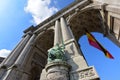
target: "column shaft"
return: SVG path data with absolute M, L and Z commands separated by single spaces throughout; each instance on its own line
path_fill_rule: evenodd
M 34 40 L 36 36 L 34 33 L 32 36 L 22 51 L 15 63 L 16 66 L 24 66 L 22 65 L 26 62 L 25 59 L 28 55 L 30 50 L 32 47 L 31 45 Z
M 26 44 L 30 38 L 31 36 L 29 33 L 21 42 L 11 54 L 10 55 L 8 59 L 7 57 L 7 59 L 4 64 L 4 65 L 9 66 L 11 66 L 15 61 L 19 55 L 20 53 L 23 49 Z
M 24 36 L 19 43 L 17 45 L 11 52 L 7 57 L 7 58 L 4 59 L 0 65 L 0 67 L 5 66 L 3 65 L 11 56 L 12 54 L 13 56 L 13 53 L 18 46 L 23 42 L 24 38 Z
M 62 36 L 61 32 L 60 23 L 58 20 L 56 20 L 55 25 L 55 31 L 54 35 L 55 33 L 54 38 L 54 44 L 55 46 L 58 42 L 59 45 L 62 41 Z
M 67 23 L 63 17 L 61 17 L 60 21 L 61 19 L 61 29 L 64 42 L 65 41 L 66 41 L 73 38 L 72 37 L 72 36 L 67 26 Z

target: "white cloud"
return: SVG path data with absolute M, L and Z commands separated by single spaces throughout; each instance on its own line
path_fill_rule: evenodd
M 6 49 L 1 49 L 0 52 L 0 57 L 7 57 L 11 51 Z
M 38 24 L 42 21 L 49 17 L 53 14 L 59 10 L 55 7 L 54 6 L 50 6 L 51 2 L 51 0 L 28 0 L 27 6 L 24 8 L 24 10 L 32 15 L 33 19 L 33 22 L 34 20 L 35 24 Z

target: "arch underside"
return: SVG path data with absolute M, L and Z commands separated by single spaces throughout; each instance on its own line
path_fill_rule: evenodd
M 92 9 L 81 13 L 76 14 L 73 18 L 71 18 L 70 22 L 70 26 L 74 35 L 77 41 L 81 36 L 85 35 L 86 31 L 85 33 L 84 27 L 85 28 L 90 32 L 98 32 L 103 33 L 104 32 L 104 28 L 103 23 L 101 19 L 102 18 L 100 14 L 99 10 Z
M 86 34 L 85 30 L 83 29 L 85 28 L 90 32 L 97 32 L 101 33 L 106 37 L 108 38 L 113 42 L 119 47 L 120 47 L 120 26 L 119 28 L 120 23 L 120 19 L 118 14 L 109 12 L 109 11 L 104 12 L 106 13 L 102 12 L 100 9 L 96 9 L 89 7 L 91 8 L 88 8 L 84 10 L 77 12 L 78 13 L 73 16 L 72 17 L 69 21 L 69 24 L 76 39 L 78 41 L 80 37 Z
M 100 14 L 99 10 L 98 10 L 92 9 L 94 10 L 89 10 L 82 13 L 79 13 L 74 16 L 70 21 L 69 24 L 74 36 L 75 36 L 75 39 L 78 40 L 81 36 L 85 35 L 85 32 L 83 28 L 85 28 L 91 32 L 98 32 L 103 33 L 104 31 L 104 29 L 101 18 L 102 18 Z M 43 50 L 44 54 L 45 52 L 47 56 L 47 50 L 51 48 L 52 46 L 53 48 L 54 40 L 54 30 L 50 29 L 52 30 L 47 29 L 49 30 L 44 31 L 44 33 L 40 36 L 39 37 L 36 41 L 35 44 L 39 49 Z

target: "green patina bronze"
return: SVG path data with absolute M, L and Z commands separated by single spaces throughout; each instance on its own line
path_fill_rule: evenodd
M 61 61 L 65 61 L 65 51 L 64 53 L 65 46 L 64 45 L 60 46 L 58 45 L 60 44 L 56 44 L 54 47 L 48 50 L 48 63 L 51 62 Z

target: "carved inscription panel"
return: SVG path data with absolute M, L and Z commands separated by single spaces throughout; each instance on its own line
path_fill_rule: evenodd
M 99 80 L 99 78 L 94 68 L 95 67 L 89 67 L 85 69 L 72 72 L 71 73 L 72 78 L 75 80 L 80 80 L 78 79 L 83 80 Z

